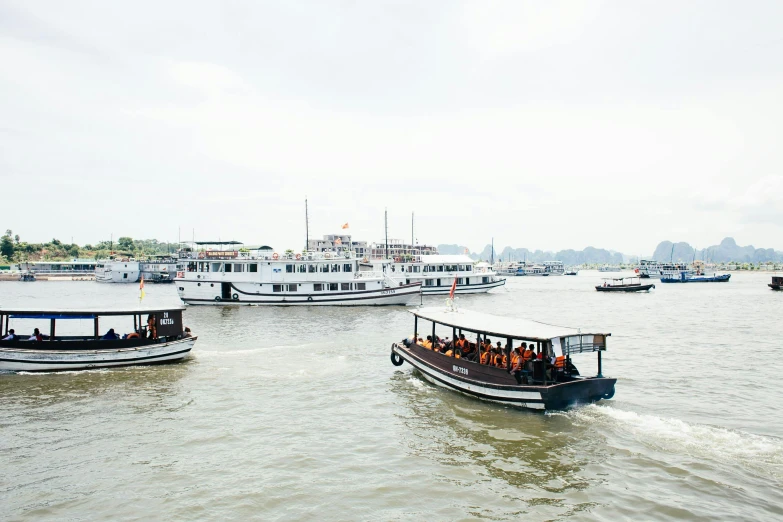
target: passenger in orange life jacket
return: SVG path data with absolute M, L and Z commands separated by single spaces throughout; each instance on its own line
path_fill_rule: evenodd
M 472 348 L 471 350 L 470 345 L 465 338 L 464 334 L 460 334 L 458 339 L 454 343 L 456 349 L 460 351 L 462 355 L 462 357 L 469 358 L 472 353 Z
M 492 355 L 490 345 L 484 345 L 484 350 L 480 358 L 480 363 L 484 365 L 491 364 L 490 356 Z
M 506 365 L 506 358 L 504 354 L 503 356 L 502 349 L 499 347 L 495 349 L 494 366 L 500 368 L 504 368 Z

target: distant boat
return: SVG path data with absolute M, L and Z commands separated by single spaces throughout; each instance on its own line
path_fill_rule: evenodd
M 768 285 L 771 289 L 776 290 L 783 290 L 783 276 L 773 276 L 772 278 L 772 282 Z
M 673 277 L 669 276 L 661 277 L 661 283 L 692 283 L 723 282 L 728 282 L 732 274 L 723 274 L 719 275 L 715 274 L 712 276 L 708 276 L 698 273 L 694 273 L 687 271 L 681 271 L 678 277 Z
M 578 271 L 573 270 L 569 270 L 564 273 L 564 275 L 569 276 L 576 276 L 578 275 Z
M 595 287 L 596 290 L 600 292 L 637 292 L 648 291 L 655 288 L 655 284 L 641 284 L 641 279 L 637 276 L 632 276 L 630 277 L 614 278 L 606 280 L 603 284 Z
M 603 265 L 605 266 L 603 266 L 599 268 L 599 272 L 620 272 L 622 268 L 615 266 Z

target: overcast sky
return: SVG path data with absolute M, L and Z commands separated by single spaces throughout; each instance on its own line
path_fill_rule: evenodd
M 389 237 L 410 239 L 410 212 L 416 212 L 416 236 L 421 243 L 460 243 L 478 251 L 494 236 L 496 245 L 548 249 L 599 247 L 649 255 L 660 240 L 686 241 L 703 248 L 731 235 L 740 243 L 783 250 L 783 2 L 677 2 L 370 1 L 136 2 L 0 0 L 0 224 L 32 242 L 58 238 L 83 244 L 120 236 L 176 240 L 179 227 L 185 240 L 239 239 L 249 244 L 267 243 L 280 250 L 304 245 L 304 198 L 310 198 L 311 237 L 337 232 L 346 221 L 355 239 L 382 240 L 384 207 L 389 209 Z

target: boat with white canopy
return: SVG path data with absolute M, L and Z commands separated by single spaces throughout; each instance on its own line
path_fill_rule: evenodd
M 449 306 L 414 310 L 414 336 L 391 346 L 391 360 L 396 367 L 408 362 L 432 383 L 483 399 L 535 410 L 563 409 L 574 405 L 594 402 L 613 397 L 616 379 L 602 376 L 602 354 L 606 349 L 606 340 L 612 334 L 596 331 L 585 331 L 526 319 L 502 317 L 468 310 L 459 310 Z M 476 352 L 492 340 L 502 341 L 505 364 L 501 367 L 482 363 Z M 582 376 L 571 361 L 572 355 L 594 352 L 597 356 L 597 375 L 590 377 Z M 528 344 L 537 351 L 537 356 L 513 366 L 511 348 Z M 454 341 L 447 342 L 441 351 L 428 348 L 429 340 L 421 340 L 422 334 L 434 340 L 438 338 L 438 332 L 449 334 Z M 475 338 L 477 343 L 459 344 Z
M 197 340 L 182 324 L 183 305 L 163 308 L 147 308 L 143 307 L 111 310 L 83 309 L 0 309 L 0 331 L 4 332 L 0 341 L 0 371 L 43 371 L 76 370 L 162 363 L 181 360 L 189 354 Z M 101 336 L 102 329 L 109 329 Z M 114 330 L 128 332 L 123 334 Z M 84 333 L 76 334 L 80 329 Z

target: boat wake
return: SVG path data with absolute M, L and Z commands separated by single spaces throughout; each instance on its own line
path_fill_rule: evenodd
M 570 418 L 576 425 L 589 425 L 624 436 L 630 435 L 637 441 L 655 450 L 667 453 L 684 454 L 734 465 L 739 465 L 747 469 L 779 477 L 783 475 L 783 439 L 708 425 L 693 424 L 677 419 L 648 415 L 606 406 L 590 405 L 560 414 Z

